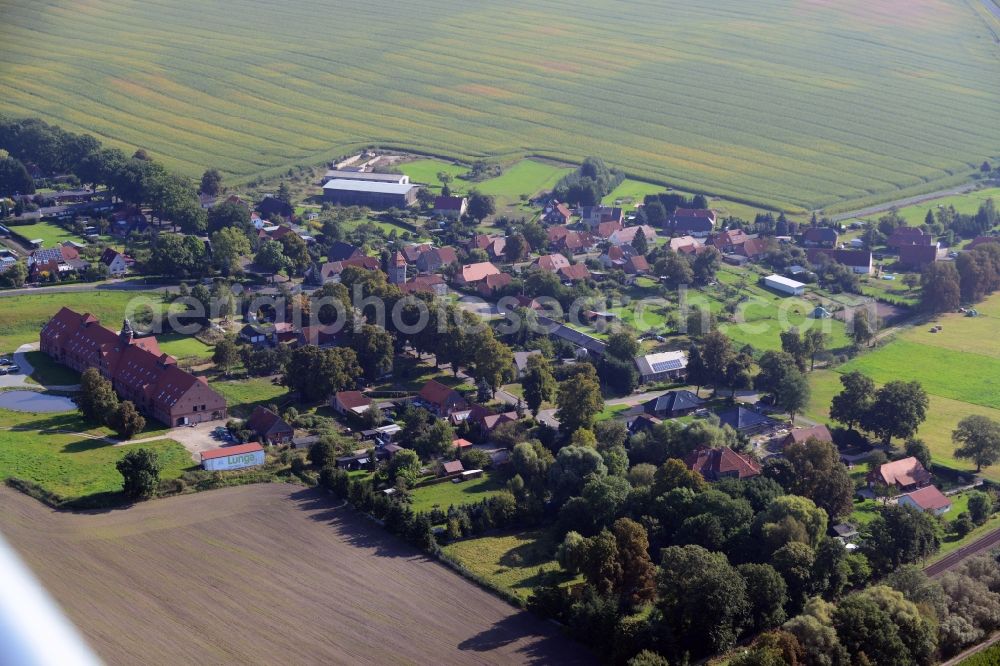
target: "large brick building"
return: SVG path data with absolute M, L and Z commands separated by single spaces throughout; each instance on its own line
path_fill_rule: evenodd
M 175 426 L 227 418 L 226 399 L 208 386 L 206 381 L 179 368 L 176 359 L 161 351 L 155 337 L 135 338 L 127 320 L 120 334 L 101 326 L 99 320 L 91 314 L 81 314 L 64 307 L 42 328 L 40 335 L 40 349 L 57 361 L 80 372 L 94 366 L 111 384 L 121 399 L 132 401 L 140 411 L 170 426 Z

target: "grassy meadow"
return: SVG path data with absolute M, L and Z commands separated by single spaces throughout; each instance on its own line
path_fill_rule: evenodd
M 500 476 L 485 472 L 481 478 L 468 480 L 460 483 L 454 483 L 449 481 L 418 487 L 412 491 L 412 502 L 411 507 L 414 512 L 427 512 L 436 507 L 446 512 L 450 506 L 458 506 L 478 502 L 487 498 L 504 489 L 505 484 Z
M 500 535 L 493 535 L 459 541 L 445 545 L 442 549 L 446 556 L 456 561 L 494 587 L 513 594 L 523 602 L 530 596 L 534 588 L 542 579 L 544 573 L 560 571 L 560 567 L 553 557 L 555 545 L 550 535 L 541 530 Z M 567 581 L 571 578 L 566 574 L 562 574 Z
M 114 465 L 128 450 L 129 446 L 114 446 L 102 440 L 87 438 L 75 433 L 108 434 L 105 428 L 94 429 L 74 412 L 62 414 L 33 414 L 0 409 L 0 480 L 16 477 L 34 483 L 66 500 L 121 490 L 121 477 Z M 179 443 L 169 439 L 161 439 L 135 446 L 156 450 L 163 465 L 161 479 L 177 478 L 193 465 L 190 455 Z
M 227 401 L 230 414 L 235 417 L 246 418 L 256 406 L 266 406 L 270 404 L 276 404 L 280 405 L 286 400 L 288 391 L 286 387 L 275 385 L 268 377 L 236 380 L 215 380 L 210 382 L 211 387 L 222 395 Z
M 90 312 L 100 319 L 103 325 L 117 330 L 128 310 L 131 299 L 141 299 L 159 306 L 162 302 L 161 294 L 154 292 L 111 290 L 96 290 L 65 293 L 46 293 L 19 295 L 0 298 L 0 353 L 11 353 L 20 345 L 31 342 L 37 342 L 40 329 L 65 305 L 79 312 Z
M 932 189 L 963 180 L 984 159 L 1000 156 L 1000 87 L 982 85 L 999 71 L 994 20 L 973 1 L 896 3 L 721 0 L 713 5 L 684 0 L 656 4 L 591 0 L 571 5 L 550 0 L 514 0 L 500 4 L 423 0 L 408 3 L 300 0 L 274 4 L 251 1 L 147 3 L 106 0 L 29 3 L 1 0 L 0 55 L 1 113 L 39 116 L 73 130 L 93 132 L 109 144 L 131 150 L 141 146 L 169 166 L 196 177 L 207 167 L 220 168 L 232 182 L 280 174 L 293 164 L 315 164 L 373 143 L 468 160 L 536 155 L 573 162 L 597 154 L 637 178 L 795 210 Z
M 975 468 L 969 461 L 954 459 L 951 433 L 962 418 L 976 413 L 1000 422 L 1000 343 L 996 338 L 996 317 L 1000 315 L 1000 294 L 996 294 L 980 305 L 981 317 L 969 318 L 956 314 L 943 315 L 938 321 L 945 328 L 939 333 L 929 334 L 933 322 L 907 329 L 883 347 L 863 354 L 832 370 L 819 370 L 810 374 L 811 400 L 804 417 L 819 421 L 828 421 L 830 401 L 842 388 L 839 379 L 841 373 L 858 370 L 869 376 L 879 385 L 895 379 L 919 381 L 929 394 L 928 417 L 916 434 L 928 444 L 936 461 L 957 469 L 970 471 Z M 1000 482 L 1000 464 L 984 469 L 984 476 Z
M 41 221 L 36 223 L 28 225 L 21 225 L 13 227 L 12 229 L 29 240 L 34 240 L 39 239 L 43 241 L 42 247 L 47 248 L 54 247 L 60 243 L 67 241 L 82 242 L 81 238 L 61 227 L 53 223 L 45 221 Z

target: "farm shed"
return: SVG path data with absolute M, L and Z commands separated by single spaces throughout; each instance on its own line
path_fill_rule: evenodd
M 208 471 L 223 471 L 241 469 L 264 464 L 265 458 L 263 447 L 257 442 L 209 450 L 201 453 L 202 468 Z
M 805 290 L 805 284 L 790 279 L 776 274 L 773 274 L 762 279 L 765 286 L 771 289 L 788 295 L 799 296 L 803 295 Z
M 323 187 L 324 201 L 335 204 L 367 206 L 373 208 L 383 209 L 395 207 L 400 208 L 406 208 L 416 203 L 416 194 L 420 187 L 407 183 L 388 183 L 365 181 L 358 181 L 339 178 L 328 181 Z
M 680 378 L 686 374 L 687 358 L 685 351 L 668 351 L 636 357 L 635 362 L 642 382 L 647 383 Z

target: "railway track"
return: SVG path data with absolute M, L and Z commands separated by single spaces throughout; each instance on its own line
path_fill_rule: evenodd
M 968 558 L 989 550 L 1000 545 L 1000 527 L 988 533 L 970 544 L 950 553 L 936 562 L 924 568 L 924 572 L 930 577 L 936 577 L 955 567 Z

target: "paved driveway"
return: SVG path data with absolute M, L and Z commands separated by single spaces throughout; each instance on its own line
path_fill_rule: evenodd
M 41 387 L 37 384 L 28 383 L 28 377 L 35 371 L 27 356 L 27 352 L 36 351 L 39 347 L 38 343 L 30 343 L 20 346 L 15 352 L 12 359 L 19 368 L 18 373 L 0 375 L 0 388 L 26 388 L 37 389 Z M 57 385 L 53 386 L 45 386 L 46 389 L 70 392 L 79 390 L 79 385 L 70 385 L 62 386 Z

